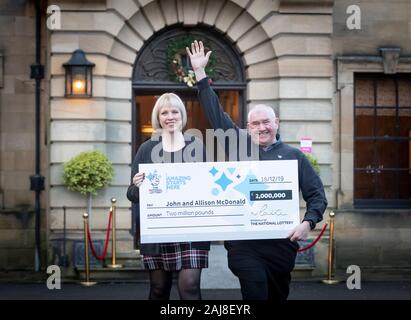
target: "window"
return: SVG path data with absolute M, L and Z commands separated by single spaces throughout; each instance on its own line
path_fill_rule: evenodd
M 354 188 L 355 206 L 402 207 L 411 205 L 411 139 L 410 135 L 411 127 L 411 75 L 355 74 L 355 96 L 354 100 L 355 118 L 354 146 L 355 150 L 354 161 Z

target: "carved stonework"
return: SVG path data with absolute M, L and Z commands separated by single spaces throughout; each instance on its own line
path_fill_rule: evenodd
M 189 37 L 193 39 L 202 40 L 205 45 L 212 51 L 216 61 L 213 82 L 214 85 L 223 84 L 244 84 L 243 66 L 238 54 L 218 35 L 206 29 L 186 29 L 180 28 L 170 30 L 157 36 L 146 44 L 138 54 L 133 74 L 133 84 L 138 85 L 147 85 L 156 83 L 178 85 L 184 86 L 184 84 L 172 80 L 170 76 L 170 67 L 167 60 L 167 44 L 171 41 L 175 41 L 180 38 Z
M 393 74 L 397 73 L 397 68 L 400 56 L 400 48 L 380 48 L 381 53 L 383 58 L 384 73 L 387 74 Z
M 166 64 L 167 54 L 167 49 L 165 45 L 161 46 L 157 43 L 151 43 L 145 47 L 144 51 L 140 54 L 138 56 L 133 76 L 133 82 L 146 82 L 169 81 L 168 68 Z

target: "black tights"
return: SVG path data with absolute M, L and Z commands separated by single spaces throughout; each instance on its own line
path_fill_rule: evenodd
M 177 281 L 179 295 L 181 300 L 201 300 L 200 279 L 202 269 L 183 269 L 178 272 L 178 283 Z M 172 277 L 173 273 L 169 271 L 165 271 L 160 269 L 161 270 L 150 270 L 150 287 L 149 300 L 169 300 L 172 283 Z

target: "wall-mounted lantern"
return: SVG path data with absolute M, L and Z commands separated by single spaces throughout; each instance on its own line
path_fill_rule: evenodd
M 65 97 L 70 98 L 88 98 L 92 96 L 92 69 L 95 65 L 95 64 L 87 60 L 83 51 L 77 48 L 73 53 L 69 61 L 63 64 L 63 66 L 65 69 Z

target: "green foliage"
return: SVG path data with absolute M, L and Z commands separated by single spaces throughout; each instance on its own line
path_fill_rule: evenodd
M 104 154 L 98 151 L 93 151 L 89 152 L 83 152 L 73 158 L 64 164 L 63 179 L 69 190 L 79 192 L 82 194 L 91 194 L 96 195 L 98 190 L 108 185 L 111 181 L 114 175 L 114 170 L 112 164 Z
M 309 153 L 305 153 L 305 155 L 309 161 L 314 170 L 317 174 L 318 176 L 320 173 L 320 167 L 317 160 L 313 155 Z

